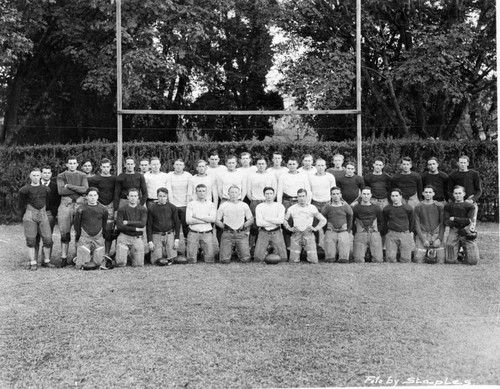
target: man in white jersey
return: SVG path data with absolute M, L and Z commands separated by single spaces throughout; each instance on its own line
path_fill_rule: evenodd
M 157 189 L 167 186 L 167 173 L 160 171 L 161 167 L 161 163 L 159 157 L 152 157 L 149 165 L 152 171 L 145 172 L 144 177 L 146 182 L 147 192 L 147 198 L 146 205 L 148 209 L 152 203 L 158 200 L 157 195 Z
M 309 181 L 311 189 L 311 204 L 315 206 L 321 212 L 322 208 L 330 201 L 330 189 L 336 186 L 335 177 L 331 174 L 326 172 L 326 161 L 320 157 L 316 161 L 316 173 L 309 175 Z M 315 234 L 319 246 L 323 246 L 324 231 L 321 229 Z M 318 223 L 315 219 L 314 226 Z
M 291 206 L 287 211 L 285 215 L 284 226 L 292 235 L 290 243 L 290 256 L 289 261 L 292 263 L 298 263 L 300 260 L 300 254 L 303 247 L 307 251 L 307 261 L 311 263 L 318 263 L 318 258 L 315 239 L 314 232 L 324 227 L 326 223 L 326 220 L 316 207 L 307 203 L 307 191 L 300 188 L 297 192 L 298 203 Z M 319 221 L 317 226 L 313 228 L 313 221 L 316 217 Z M 293 227 L 290 223 L 291 218 L 293 221 Z
M 278 181 L 277 202 L 282 203 L 287 210 L 291 205 L 298 203 L 297 192 L 300 189 L 305 189 L 307 193 L 310 193 L 310 186 L 308 176 L 305 174 L 301 174 L 298 170 L 298 162 L 296 158 L 290 157 L 287 165 L 289 172 L 281 175 Z M 310 196 L 308 194 L 307 201 L 310 201 Z
M 267 171 L 273 173 L 275 176 L 277 181 L 278 181 L 280 176 L 283 174 L 288 172 L 288 168 L 283 166 L 282 165 L 282 154 L 278 152 L 274 152 L 272 158 L 272 166 L 267 169 Z
M 208 164 L 206 173 L 214 178 L 215 182 L 220 173 L 226 172 L 227 170 L 226 166 L 222 165 L 219 165 L 220 159 L 217 151 L 212 151 L 209 156 L 209 166 Z
M 229 201 L 229 193 L 228 191 L 231 186 L 237 186 L 240 190 L 240 199 L 244 199 L 246 195 L 246 174 L 239 172 L 236 168 L 237 162 L 237 158 L 234 156 L 229 156 L 226 160 L 227 171 L 217 177 L 217 185 L 220 201 Z
M 186 220 L 189 226 L 189 231 L 187 241 L 187 257 L 188 263 L 196 263 L 198 251 L 201 246 L 203 253 L 205 263 L 214 263 L 214 257 L 213 230 L 212 224 L 216 219 L 216 206 L 209 200 L 207 200 L 207 187 L 203 184 L 198 184 L 195 189 L 196 191 L 196 199 L 188 203 L 186 211 Z
M 206 197 L 207 201 L 212 202 L 217 209 L 219 198 L 217 188 L 216 179 L 211 175 L 207 175 L 207 162 L 203 160 L 199 160 L 196 166 L 197 174 L 192 176 L 189 181 L 188 188 L 188 206 L 189 202 L 198 198 L 196 189 L 198 185 L 205 185 L 206 189 Z M 212 237 L 213 247 L 213 251 L 214 255 L 218 255 L 219 251 L 219 243 L 218 243 L 216 230 L 214 227 Z M 189 238 L 188 240 L 188 246 L 189 244 Z
M 251 259 L 249 244 L 249 228 L 252 224 L 254 219 L 248 205 L 240 200 L 240 189 L 236 186 L 229 187 L 229 200 L 221 204 L 217 212 L 215 224 L 223 230 L 220 248 L 220 259 L 221 263 L 230 263 L 234 246 L 241 262 L 247 262 Z
M 313 165 L 313 156 L 310 154 L 305 154 L 303 158 L 302 163 L 302 167 L 297 170 L 302 173 L 309 175 L 308 176 L 316 173 L 316 169 Z
M 258 205 L 266 200 L 263 190 L 266 187 L 272 187 L 276 192 L 277 184 L 275 176 L 271 173 L 267 173 L 266 170 L 267 164 L 265 158 L 259 157 L 257 160 L 257 171 L 249 174 L 247 177 L 247 197 L 250 201 L 250 208 L 254 217 L 255 217 L 255 210 Z M 251 229 L 250 234 L 250 247 L 252 248 L 255 243 L 258 231 L 254 223 Z
M 216 180 L 211 176 L 207 174 L 207 162 L 204 160 L 199 160 L 196 165 L 197 174 L 193 175 L 190 179 L 188 185 L 188 201 L 196 200 L 197 196 L 196 191 L 196 187 L 201 184 L 206 185 L 206 196 L 207 200 L 212 202 L 217 206 L 219 198 L 217 191 Z
M 148 172 L 150 171 L 150 164 L 149 160 L 145 157 L 140 160 L 139 168 L 141 174 L 144 175 Z
M 259 229 L 254 255 L 255 262 L 263 262 L 268 247 L 271 243 L 275 253 L 279 255 L 282 262 L 287 262 L 287 253 L 284 239 L 281 227 L 284 221 L 285 209 L 282 204 L 274 202 L 275 190 L 273 187 L 266 187 L 262 190 L 265 197 L 265 202 L 260 203 L 255 209 L 256 219 L 256 224 Z
M 179 219 L 180 219 L 185 242 L 187 238 L 189 230 L 186 221 L 186 208 L 188 200 L 188 185 L 192 175 L 188 172 L 184 172 L 185 165 L 183 160 L 177 159 L 174 163 L 174 171 L 167 174 L 167 183 L 166 187 L 169 193 L 169 197 L 170 203 L 176 206 L 178 210 Z

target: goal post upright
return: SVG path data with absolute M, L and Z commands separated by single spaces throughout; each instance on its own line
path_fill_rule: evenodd
M 116 0 L 116 33 L 117 77 L 117 174 L 122 173 L 123 151 L 123 115 L 234 115 L 336 115 L 341 114 L 356 115 L 356 134 L 357 164 L 358 174 L 362 174 L 362 142 L 361 77 L 361 0 L 356 0 L 356 46 L 355 50 L 356 62 L 356 109 L 334 110 L 227 110 L 169 110 L 123 109 L 122 53 L 121 8 L 122 0 Z

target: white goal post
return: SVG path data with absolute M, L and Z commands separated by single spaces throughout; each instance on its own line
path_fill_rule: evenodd
M 116 43 L 117 65 L 117 172 L 119 175 L 122 171 L 123 155 L 123 115 L 234 115 L 330 115 L 347 114 L 356 115 L 357 119 L 357 131 L 356 135 L 357 155 L 357 166 L 358 174 L 362 174 L 362 145 L 361 108 L 361 0 L 356 0 L 356 109 L 342 110 L 149 110 L 123 109 L 122 58 L 122 41 L 121 6 L 122 0 L 116 0 Z

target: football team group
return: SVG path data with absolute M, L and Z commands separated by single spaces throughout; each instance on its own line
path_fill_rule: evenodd
M 249 152 L 227 157 L 223 166 L 217 152 L 211 152 L 208 161 L 197 161 L 195 175 L 185 171 L 185 163 L 180 158 L 173 163 L 173 171 L 165 173 L 158 157 L 140 160 L 138 172 L 134 158 L 125 157 L 124 172 L 117 176 L 112 174 L 112 162 L 108 159 L 100 160 L 99 174 L 93 174 L 93 161 L 83 161 L 80 172 L 78 159 L 71 155 L 67 160 L 67 169 L 53 178 L 51 167 L 35 168 L 29 173 L 30 182 L 19 190 L 20 206 L 24 213 L 23 223 L 29 261 L 27 268 L 35 271 L 39 267 L 56 267 L 51 260 L 54 228 L 57 221 L 60 233 L 61 249 L 60 267 L 74 266 L 78 269 L 109 269 L 115 266 L 171 265 L 182 258 L 184 262 L 228 263 L 236 257 L 242 262 L 262 262 L 271 256 L 279 261 L 318 263 L 318 254 L 326 262 L 379 262 L 477 264 L 479 257 L 476 235 L 477 201 L 482 192 L 479 173 L 469 168 L 469 157 L 459 156 L 457 170 L 448 175 L 440 170 L 436 157 L 428 158 L 426 172 L 413 172 L 411 158 L 401 158 L 399 172 L 391 177 L 384 170 L 384 158 L 374 158 L 372 171 L 362 176 L 356 174 L 356 165 L 339 154 L 333 157 L 333 166 L 327 169 L 326 160 L 307 154 L 300 160 L 290 157 L 284 167 L 281 153 L 273 153 L 271 167 L 265 157 L 256 157 L 254 166 Z M 69 254 L 73 227 L 76 245 L 76 256 Z

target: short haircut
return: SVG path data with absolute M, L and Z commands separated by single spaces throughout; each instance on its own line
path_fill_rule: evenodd
M 137 192 L 138 196 L 140 192 L 138 191 L 140 190 L 134 187 L 130 187 L 132 188 L 129 188 L 127 192 L 127 196 L 132 192 Z
M 240 188 L 239 187 L 235 185 L 231 185 L 228 189 L 228 194 L 230 191 L 230 190 L 234 188 L 238 190 L 239 192 L 240 190 Z
M 468 163 L 469 161 L 470 163 L 470 160 L 468 156 L 464 155 L 463 155 L 459 157 L 459 161 L 461 159 L 466 159 Z
M 342 155 L 343 154 L 337 153 L 332 157 L 334 158 L 339 157 L 343 160 L 344 160 L 344 156 Z
M 392 195 L 393 192 L 398 192 L 402 197 L 402 193 L 401 189 L 397 188 L 393 188 L 392 190 L 391 188 L 390 194 Z
M 41 168 L 42 172 L 44 170 L 48 170 L 52 171 L 51 167 L 47 165 L 46 165 Z
M 409 157 L 403 157 L 403 159 L 402 157 L 400 161 L 401 163 L 404 162 L 408 162 L 412 163 L 412 159 Z
M 40 168 L 36 167 L 34 167 L 30 170 L 30 174 L 33 172 L 41 172 Z
M 312 155 L 310 154 L 305 154 L 302 159 L 304 160 L 304 159 L 309 157 L 314 159 Z
M 140 163 L 141 162 L 145 161 L 149 163 L 149 159 L 147 157 L 143 157 L 140 159 Z
M 101 161 L 101 165 L 103 164 L 110 163 L 111 165 L 111 160 L 107 158 L 103 158 Z
M 385 165 L 385 158 L 380 156 L 378 156 L 373 159 L 373 163 L 377 162 L 378 161 Z
M 129 156 L 128 156 L 124 158 L 125 162 L 129 160 L 131 160 L 135 163 L 136 162 L 134 158 L 135 157 Z
M 319 157 L 321 158 L 317 158 L 316 160 L 316 162 L 317 164 L 319 160 L 320 161 L 325 162 L 326 165 L 326 162 L 323 158 Z
M 300 188 L 297 192 L 297 196 L 298 195 L 302 193 L 305 193 L 307 196 L 307 192 L 306 189 L 301 188 L 301 190 Z
M 201 159 L 197 161 L 196 166 L 197 166 L 201 163 L 207 164 L 207 162 L 205 160 Z
M 70 155 L 69 157 L 68 155 L 67 162 L 69 162 L 71 160 L 76 160 L 78 163 L 78 160 L 76 156 L 72 155 Z
M 226 159 L 226 164 L 229 160 L 234 159 L 237 163 L 237 157 L 234 155 L 229 155 Z
M 437 162 L 435 163 L 439 163 L 438 159 L 436 158 L 438 157 L 432 156 L 431 157 L 427 159 L 427 163 L 428 162 L 433 160 Z
M 94 187 L 90 187 L 86 190 L 85 195 L 88 195 L 90 192 L 95 191 L 99 196 L 99 192 L 98 188 Z
M 211 150 L 209 153 L 209 157 L 215 156 L 219 157 L 219 154 L 217 150 Z
M 93 165 L 93 162 L 89 159 L 85 159 L 82 163 L 82 165 L 88 162 L 89 163 L 92 165 Z
M 273 191 L 274 194 L 275 191 L 273 187 L 266 186 L 268 187 L 264 187 L 263 192 L 265 195 L 265 192 L 270 190 Z
M 195 189 L 196 191 L 200 188 L 204 188 L 207 189 L 207 186 L 204 184 L 198 184 Z
M 248 156 L 251 157 L 251 154 L 249 152 L 245 151 L 246 152 L 242 152 L 240 155 L 240 158 L 244 156 Z
M 356 162 L 351 160 L 345 163 L 347 164 L 344 165 L 348 166 L 349 165 L 355 168 L 356 168 Z
M 282 153 L 278 151 L 276 151 L 272 153 L 273 157 L 276 155 L 282 156 Z
M 267 161 L 265 157 L 261 155 L 262 156 L 258 156 L 255 158 L 256 162 L 260 161 L 264 161 L 267 165 Z
M 174 163 L 174 164 L 178 162 L 182 162 L 181 163 L 185 164 L 184 160 L 183 160 L 179 158 L 175 160 Z
M 161 192 L 167 194 L 168 196 L 168 189 L 164 187 L 161 187 L 157 189 L 157 195 Z
M 459 189 L 461 189 L 465 194 L 465 189 L 464 187 L 460 185 L 456 185 L 455 187 L 454 185 L 454 190 Z
M 160 162 L 160 158 L 155 156 L 153 157 L 151 157 L 150 162 L 156 161 Z
M 338 190 L 341 194 L 342 193 L 341 188 L 336 186 L 332 187 L 330 190 L 330 195 L 334 190 Z
M 361 192 L 365 190 L 369 190 L 371 193 L 371 187 L 367 186 L 365 186 L 361 188 Z
M 296 157 L 292 156 L 288 158 L 288 162 L 293 161 L 298 163 L 298 159 Z
M 425 190 L 426 189 L 431 189 L 435 192 L 436 190 L 434 186 L 430 184 L 426 185 L 425 185 L 423 189 Z

